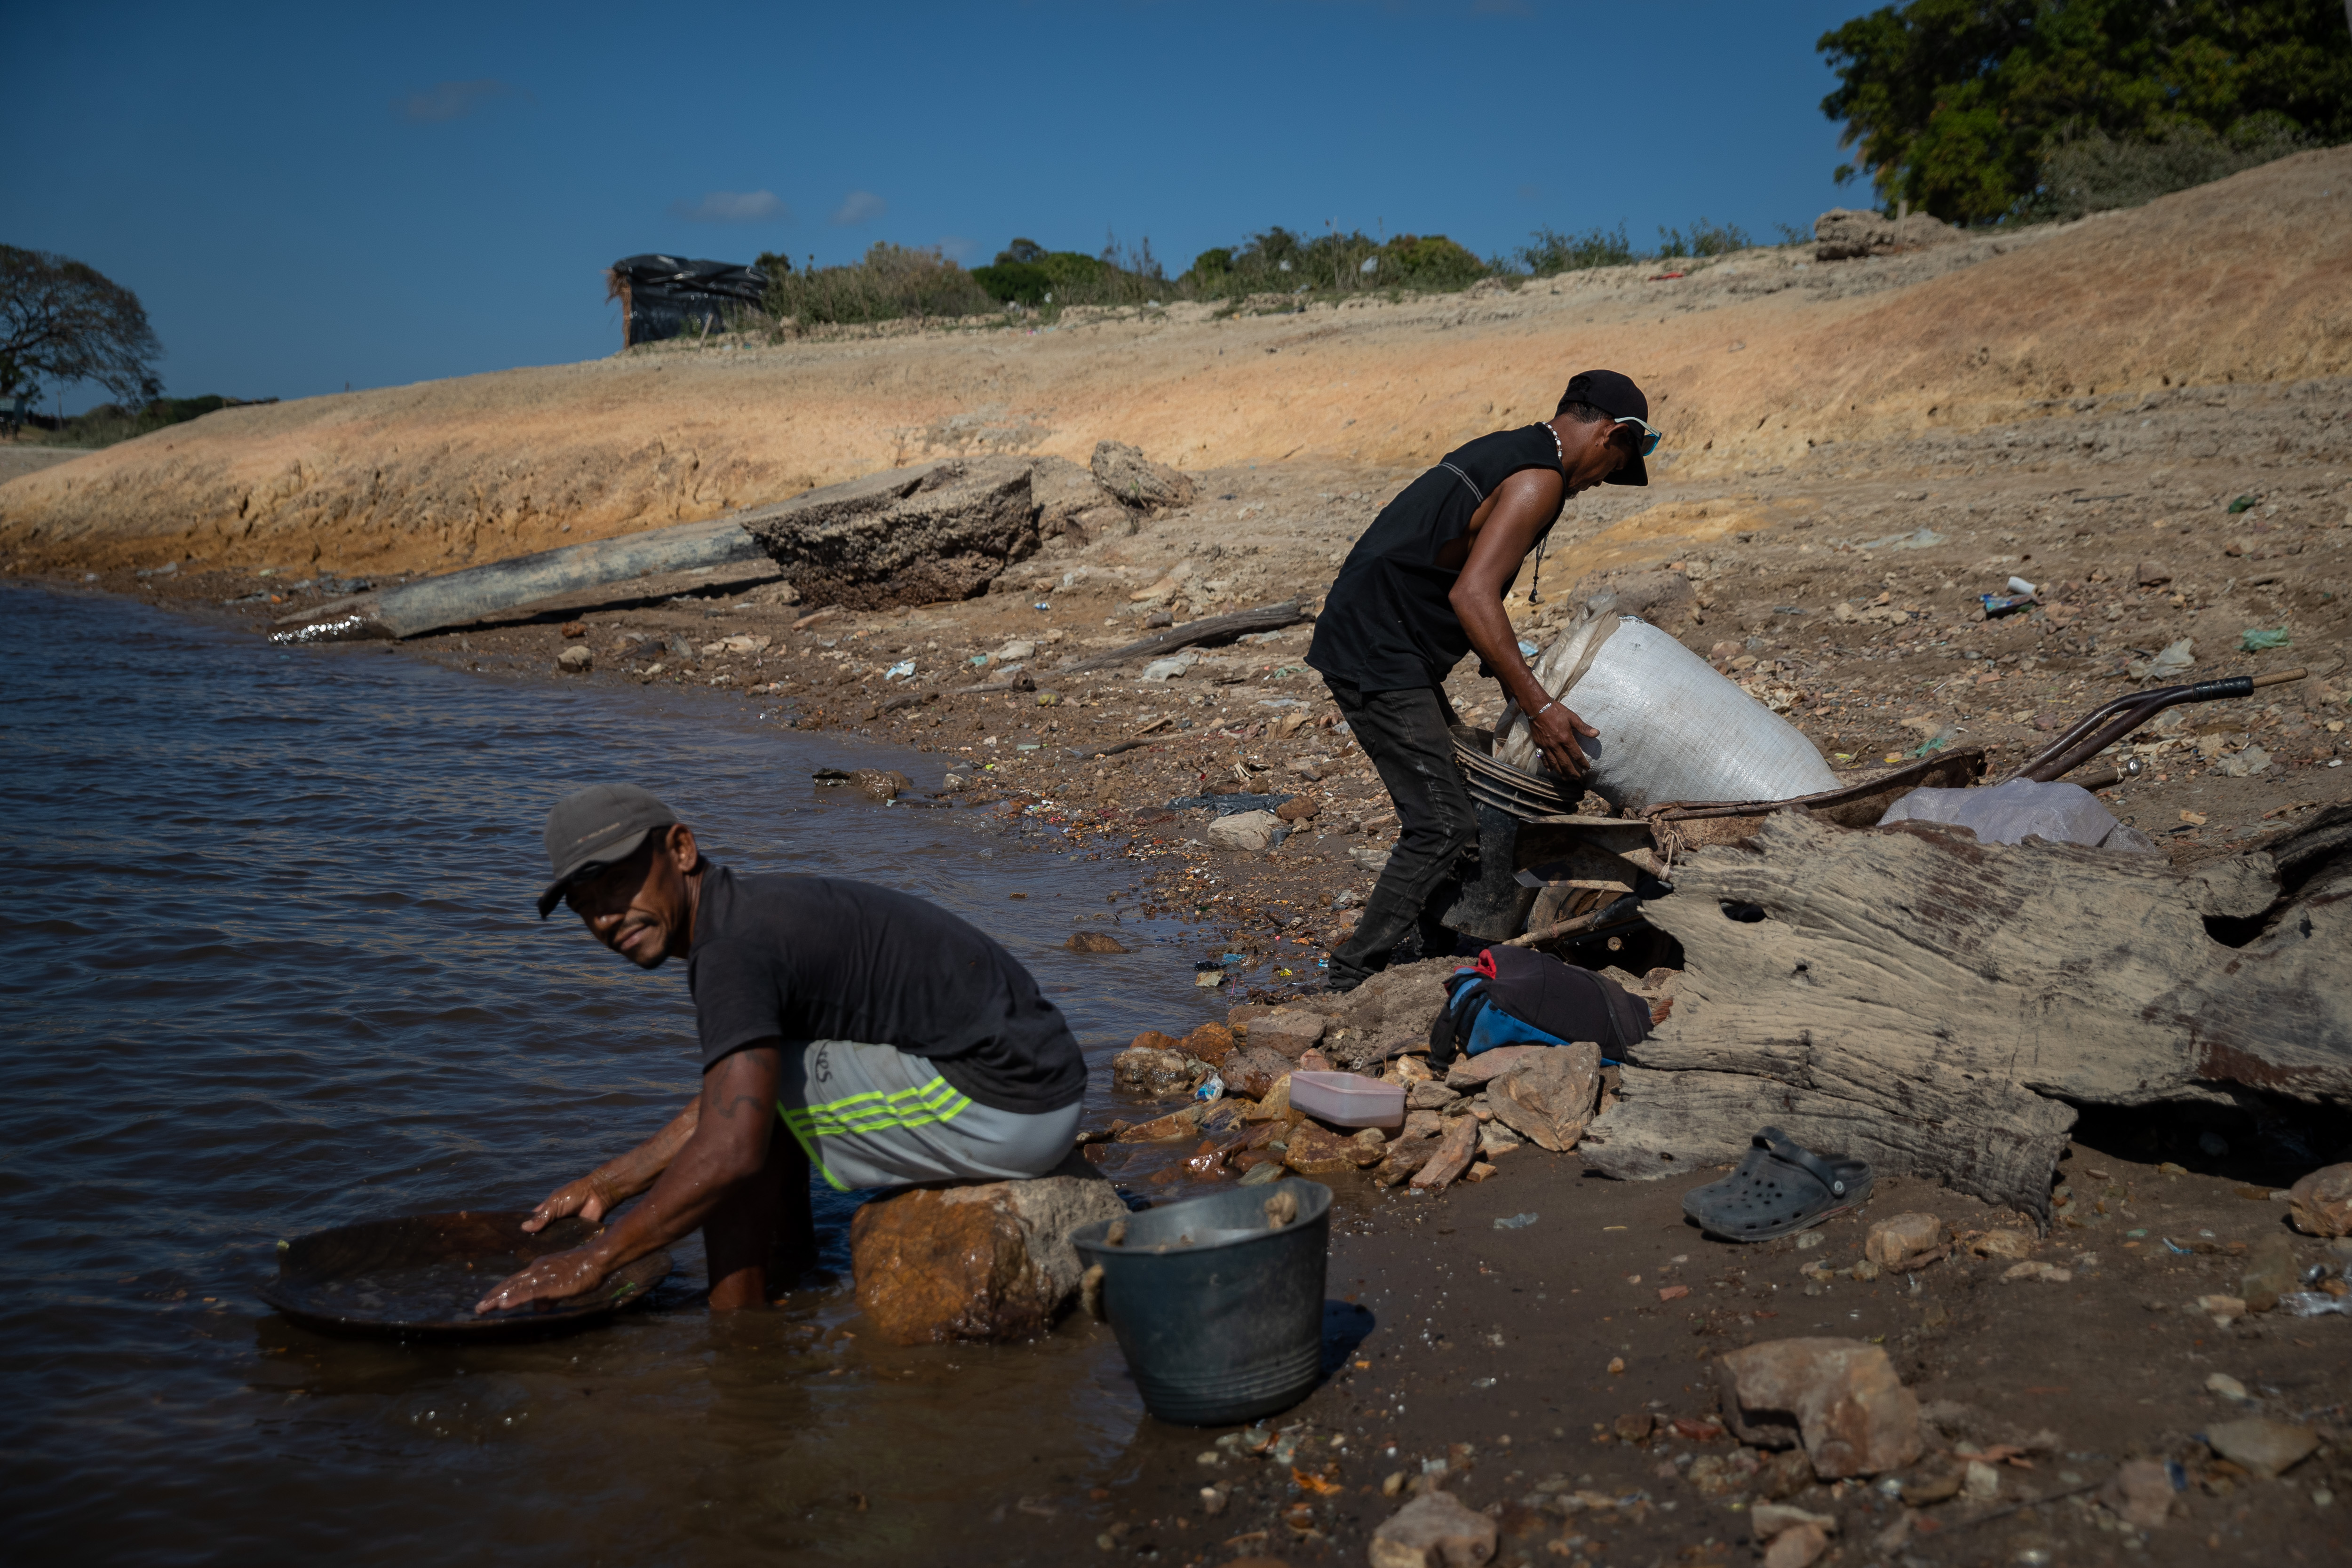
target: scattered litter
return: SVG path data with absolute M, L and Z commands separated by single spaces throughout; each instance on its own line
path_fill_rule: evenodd
M 1492 1223 L 1495 1229 L 1512 1229 L 1524 1228 L 1536 1223 L 1539 1216 L 1537 1213 L 1530 1212 L 1496 1218 Z
M 1985 618 L 1989 620 L 1999 618 L 2032 607 L 2034 602 L 2031 596 L 2001 597 L 1988 594 L 1979 595 Z
M 1949 542 L 1948 536 L 1928 528 L 1924 527 L 1909 532 L 1894 534 L 1861 544 L 1859 548 L 1865 551 L 1923 549 L 1935 547 Z
M 2193 639 L 2184 637 L 2170 644 L 2151 658 L 2132 660 L 2126 667 L 2126 674 L 2137 681 L 2167 678 L 2186 670 L 2194 663 Z
M 2038 592 L 2035 584 L 2018 576 L 2012 575 L 2008 581 L 2008 586 L 2012 593 L 2031 596 Z
M 2237 515 L 2252 509 L 2260 502 L 2255 495 L 2247 494 L 2239 496 L 2231 500 L 2226 509 L 2228 515 Z
M 895 679 L 911 677 L 915 672 L 915 661 L 910 658 L 897 663 L 885 671 L 884 679 Z
M 2273 630 L 2248 628 L 2242 633 L 2242 649 L 2246 652 L 2259 652 L 2290 647 L 2289 627 L 2283 626 Z
M 2294 1291 L 2282 1294 L 2278 1299 L 2279 1309 L 2294 1316 L 2306 1318 L 2332 1314 L 2352 1316 L 2352 1296 L 2339 1297 L 2321 1291 Z
M 1224 1085 L 1221 1076 L 1213 1074 L 1193 1090 L 1193 1098 L 1199 1100 L 1212 1102 L 1221 1099 L 1224 1092 Z

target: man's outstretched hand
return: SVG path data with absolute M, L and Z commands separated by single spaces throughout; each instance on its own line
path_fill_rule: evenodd
M 577 1214 L 592 1223 L 601 1221 L 612 1206 L 612 1199 L 593 1174 L 573 1181 L 558 1189 L 535 1208 L 520 1227 L 527 1233 L 536 1233 L 556 1219 Z
M 590 1289 L 611 1270 L 612 1266 L 600 1250 L 591 1246 L 547 1255 L 506 1280 L 475 1305 L 477 1314 L 514 1309 L 535 1300 L 562 1300 Z
M 1541 753 L 1553 769 L 1570 779 L 1582 778 L 1590 763 L 1579 743 L 1579 737 L 1597 737 L 1600 731 L 1562 704 L 1553 703 L 1530 718 L 1531 733 Z

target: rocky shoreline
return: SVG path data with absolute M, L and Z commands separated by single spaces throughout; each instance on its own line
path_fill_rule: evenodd
M 1133 1105 L 1086 1150 L 1102 1174 L 1157 1199 L 1267 1171 L 1307 1171 L 1337 1190 L 1328 1378 L 1305 1405 L 1264 1426 L 1222 1436 L 1148 1424 L 1101 1482 L 1004 1500 L 984 1555 L 1003 1562 L 1359 1560 L 1419 1491 L 1439 1498 L 1413 1518 L 1496 1540 L 1496 1562 L 1710 1561 L 1834 1562 L 2315 1560 L 2339 1552 L 2352 1451 L 2340 1320 L 2231 1310 L 2253 1251 L 2279 1234 L 2292 1157 L 2178 1117 L 2084 1123 L 2066 1150 L 2053 1229 L 1923 1181 L 1885 1182 L 1866 1209 L 1792 1238 L 1743 1248 L 1704 1239 L 1679 1214 L 1680 1183 L 1609 1183 L 1517 1131 L 1491 1083 L 1421 1082 L 1409 1135 L 1379 1144 L 1284 1112 L 1280 1073 L 1323 1060 L 1413 1079 L 1387 1054 L 1425 1023 L 1445 962 L 1402 966 L 1351 997 L 1319 994 L 1317 965 L 1373 878 L 1386 802 L 1298 661 L 1307 626 L 1202 654 L 1172 679 L 1113 670 L 1063 681 L 1048 661 L 1069 643 L 1129 641 L 1171 600 L 1164 562 L 1232 534 L 1175 512 L 1130 535 L 1014 568 L 1018 590 L 940 607 L 817 616 L 746 593 L 593 614 L 576 637 L 561 622 L 471 629 L 383 647 L 500 679 L 651 684 L 721 698 L 771 721 L 913 746 L 937 759 L 938 775 L 842 783 L 1135 859 L 1138 892 L 1074 924 L 1074 941 L 1119 941 L 1127 916 L 1181 917 L 1202 1008 L 1131 1047 L 1118 1070 Z M 1846 577 L 1875 552 L 1916 579 L 1917 554 L 1832 544 L 1818 522 L 1661 562 L 1631 588 L 1833 749 L 1923 744 L 1904 646 L 1935 642 L 1947 611 L 1837 615 L 1808 556 L 1832 552 Z M 2345 798 L 2330 675 L 2225 707 L 2231 725 L 2151 737 L 2151 777 L 2105 795 L 2184 864 L 2260 841 L 2312 800 Z M 1717 1382 L 1723 1352 L 1798 1338 L 1875 1345 L 1919 1407 L 1920 1458 L 1879 1478 L 1831 1476 L 1730 1430 Z M 2044 610 L 2010 622 L 1950 616 L 1948 638 L 1981 645 L 1944 718 L 2019 745 L 2040 732 L 1976 683 L 2087 700 L 2124 653 L 2069 651 L 2067 621 Z M 2342 531 L 2340 481 L 2315 475 L 2255 515 L 2284 536 L 2269 591 L 2297 595 L 2295 658 L 2325 668 L 2333 601 L 2320 599 Z M 290 600 L 347 587 L 187 572 L 57 585 L 133 595 L 265 631 Z M 2098 536 L 2034 550 L 2083 585 L 2048 595 L 2164 647 L 2169 590 L 2067 560 Z M 1217 845 L 1206 807 L 1170 807 L 1216 785 L 1286 801 L 1264 847 Z M 1895 1273 L 1868 1254 L 1873 1226 L 1923 1213 L 1957 1241 L 1942 1260 Z M 1351 523 L 1378 503 L 1381 479 L 1206 475 L 1203 491 L 1346 496 Z M 2276 1479 L 2229 1452 L 2216 1426 L 2272 1420 L 2316 1445 Z M 2243 596 L 2250 523 L 2186 528 Z M 1792 650 L 1775 605 L 1804 602 L 1831 652 Z M 1263 600 L 1315 588 L 1310 565 L 1280 568 L 1237 588 Z M 1956 536 L 1921 551 L 1932 576 L 1988 542 Z M 2344 1268 L 2332 1243 L 2292 1241 L 2296 1271 Z M 1958 534 L 1958 506 L 1912 504 L 1918 528 Z M 1204 576 L 1185 576 L 1187 614 L 1224 607 Z M 1204 1068 L 1233 1089 L 1221 1109 L 1188 1098 Z M 906 691 L 891 666 L 961 672 Z M 1672 973 L 1622 976 L 1670 1006 Z M 1753 618 L 1755 652 L 1717 649 Z M 1455 700 L 1475 713 L 1486 695 L 1465 679 Z M 1078 1314 L 1056 1333 L 1108 1333 Z

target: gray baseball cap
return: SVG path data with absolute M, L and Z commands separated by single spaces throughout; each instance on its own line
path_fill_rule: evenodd
M 597 784 L 561 798 L 549 812 L 543 835 L 552 879 L 539 898 L 539 913 L 543 920 L 562 900 L 569 884 L 582 876 L 594 873 L 632 855 L 650 834 L 677 823 L 676 815 L 649 792 L 628 784 Z

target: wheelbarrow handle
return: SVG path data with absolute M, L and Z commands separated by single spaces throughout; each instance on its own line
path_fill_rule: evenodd
M 2245 697 L 2259 688 L 2303 679 L 2308 671 L 2300 668 L 2257 676 L 2236 676 L 2130 695 L 2104 705 L 2076 722 L 2064 734 L 2028 760 L 2002 782 L 2022 778 L 2041 782 L 2053 782 L 2146 723 L 2167 707 Z

